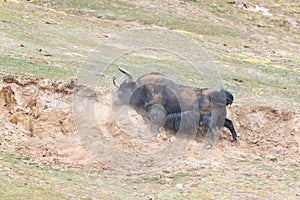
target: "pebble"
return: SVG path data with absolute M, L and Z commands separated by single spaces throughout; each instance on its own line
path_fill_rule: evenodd
M 179 189 L 183 189 L 183 184 L 180 183 L 176 185 L 176 188 Z

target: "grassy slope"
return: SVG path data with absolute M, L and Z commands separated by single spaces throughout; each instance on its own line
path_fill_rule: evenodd
M 221 199 L 244 198 L 279 199 L 283 197 L 287 199 L 294 199 L 300 193 L 294 188 L 299 188 L 299 165 L 291 163 L 290 165 L 282 164 L 275 159 L 269 160 L 262 160 L 257 158 L 247 157 L 234 158 L 233 161 L 236 165 L 232 167 L 227 167 L 232 164 L 232 160 L 212 164 L 207 162 L 198 168 L 187 171 L 176 170 L 169 167 L 164 170 L 149 174 L 139 175 L 123 175 L 104 170 L 83 168 L 73 169 L 55 169 L 33 161 L 28 157 L 19 157 L 1 152 L 0 155 L 1 164 L 0 179 L 0 199 L 92 199 L 92 197 L 96 199 L 144 199 L 147 197 L 155 197 L 158 199 Z M 253 173 L 253 168 L 258 169 Z M 208 168 L 210 172 L 207 173 Z
M 188 35 L 197 41 L 204 47 L 210 57 L 217 65 L 226 87 L 236 95 L 236 103 L 245 103 L 265 105 L 285 109 L 299 111 L 300 70 L 299 48 L 299 24 L 294 25 L 299 14 L 299 3 L 282 1 L 275 3 L 275 1 L 259 5 L 268 7 L 272 16 L 265 16 L 260 12 L 248 11 L 255 8 L 255 2 L 249 3 L 245 6 L 232 4 L 221 1 L 204 2 L 184 1 L 173 1 L 170 5 L 169 1 L 155 1 L 151 3 L 136 1 L 129 3 L 125 1 L 119 1 L 97 3 L 87 0 L 85 1 L 71 1 L 75 4 L 60 5 L 56 4 L 49 8 L 49 1 L 40 1 L 44 4 L 36 5 L 22 2 L 18 4 L 6 5 L 2 6 L 0 14 L 2 19 L 1 24 L 2 33 L 0 37 L 1 44 L 0 65 L 3 70 L 10 73 L 64 79 L 77 74 L 79 69 L 87 66 L 86 59 L 94 49 L 104 41 L 107 35 L 136 28 L 158 26 L 180 30 L 182 34 L 193 33 Z M 244 82 L 234 81 L 238 79 Z M 285 102 L 289 102 L 288 107 Z
M 171 1 L 155 1 L 139 3 L 141 1 L 108 1 L 111 3 L 92 3 L 85 1 L 74 1 L 78 4 L 62 6 L 46 7 L 48 1 L 40 1 L 44 4 L 35 4 L 24 1 L 17 3 L 1 4 L 0 15 L 0 66 L 2 71 L 9 74 L 65 79 L 76 74 L 78 68 L 85 66 L 84 58 L 106 38 L 105 34 L 111 34 L 126 30 L 154 25 L 181 30 L 195 39 L 205 48 L 211 58 L 218 66 L 227 88 L 234 92 L 238 103 L 263 104 L 299 111 L 300 71 L 299 40 L 299 24 L 293 28 L 288 18 L 299 19 L 300 6 L 298 1 L 265 1 L 259 5 L 268 7 L 273 16 L 265 17 L 260 13 L 248 11 L 232 4 L 214 0 L 206 3 L 202 1 Z M 289 195 L 292 200 L 300 193 L 293 189 L 299 188 L 299 166 L 293 164 L 282 166 L 276 162 L 242 158 L 235 158 L 233 162 L 239 164 L 230 170 L 231 174 L 227 174 L 222 167 L 210 166 L 213 171 L 210 177 L 197 170 L 185 173 L 175 170 L 164 171 L 142 176 L 118 176 L 110 172 L 86 169 L 57 170 L 35 163 L 29 158 L 21 158 L 1 152 L 0 199 L 31 199 L 31 193 L 38 199 L 91 199 L 92 196 L 99 199 L 145 199 L 145 196 L 154 196 L 158 199 L 188 198 L 217 199 L 215 198 L 231 199 L 235 196 L 260 197 L 275 199 Z M 259 174 L 246 173 L 248 168 L 260 168 Z M 234 177 L 240 181 L 230 181 Z M 255 5 L 256 0 L 247 6 Z M 238 79 L 244 82 L 239 82 L 232 79 Z M 228 165 L 233 161 L 225 161 Z M 182 182 L 184 189 L 179 186 Z M 242 167 L 243 173 L 239 172 Z

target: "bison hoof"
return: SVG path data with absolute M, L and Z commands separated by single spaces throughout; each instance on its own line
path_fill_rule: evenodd
M 150 132 L 153 133 L 158 133 L 160 130 L 161 126 L 157 124 L 150 124 Z

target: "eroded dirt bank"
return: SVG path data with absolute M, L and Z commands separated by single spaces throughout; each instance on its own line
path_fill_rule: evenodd
M 39 80 L 29 79 L 24 79 L 16 77 L 0 77 L 0 148 L 6 151 L 20 155 L 29 156 L 39 161 L 54 164 L 63 164 L 71 166 L 89 165 L 98 166 L 104 166 L 96 160 L 82 143 L 75 124 L 72 110 L 73 96 L 73 91 L 75 83 L 73 79 L 67 83 L 57 82 L 46 79 Z M 293 160 L 300 163 L 300 116 L 294 113 L 284 112 L 270 108 L 255 106 L 233 106 L 229 108 L 230 117 L 233 121 L 239 135 L 239 142 L 233 144 L 228 130 L 222 130 L 219 140 L 216 147 L 207 158 L 216 158 L 224 155 L 229 156 L 239 154 L 252 154 L 256 156 Z M 95 93 L 95 115 L 98 121 L 99 126 L 103 129 L 112 144 L 127 151 L 146 152 L 174 140 L 174 135 L 163 131 L 149 139 L 150 143 L 146 144 L 139 143 L 129 135 L 124 133 L 117 125 L 114 120 L 114 116 L 111 110 L 111 106 L 112 89 L 101 89 Z M 183 159 L 190 159 L 190 155 L 196 156 L 201 148 L 201 139 L 196 138 L 191 144 L 188 152 Z M 132 114 L 138 128 L 145 126 L 136 114 Z

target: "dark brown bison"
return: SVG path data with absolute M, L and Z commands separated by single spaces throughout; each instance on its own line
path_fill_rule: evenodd
M 234 141 L 237 140 L 237 134 L 232 123 L 232 121 L 226 118 L 226 106 L 233 103 L 233 95 L 229 92 L 223 89 L 219 90 L 212 90 L 208 88 L 198 88 L 187 86 L 180 84 L 160 73 L 155 72 L 143 75 L 135 81 L 133 81 L 132 75 L 127 71 L 121 68 L 118 69 L 128 77 L 119 87 L 116 83 L 114 78 L 113 82 L 118 88 L 114 96 L 114 105 L 118 106 L 125 105 L 129 105 L 138 111 L 142 110 L 147 112 L 151 123 L 150 127 L 153 132 L 157 131 L 162 127 L 175 131 L 181 130 L 186 131 L 197 128 L 200 125 L 207 127 L 209 132 L 211 141 L 214 141 L 214 139 L 217 129 L 224 127 L 228 128 L 232 135 Z

